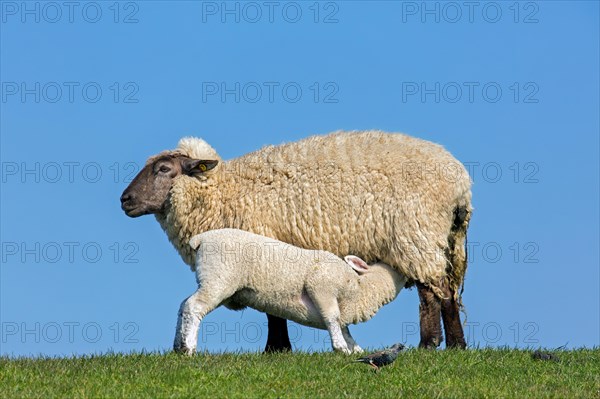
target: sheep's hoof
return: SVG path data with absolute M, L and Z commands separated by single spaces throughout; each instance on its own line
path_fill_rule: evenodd
M 429 337 L 426 339 L 421 339 L 421 341 L 419 344 L 419 348 L 433 350 L 437 349 L 443 340 L 443 338 L 437 337 Z
M 352 350 L 352 353 L 357 354 L 363 353 L 364 351 L 360 346 L 356 345 L 355 345 Z
M 268 354 L 274 353 L 291 352 L 293 348 L 289 347 L 290 348 L 283 346 L 277 346 L 267 345 L 263 353 Z

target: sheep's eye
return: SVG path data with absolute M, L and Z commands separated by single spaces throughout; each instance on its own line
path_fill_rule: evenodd
M 170 171 L 170 168 L 168 166 L 164 165 L 162 165 L 161 167 L 160 165 L 159 171 L 163 173 L 166 173 Z

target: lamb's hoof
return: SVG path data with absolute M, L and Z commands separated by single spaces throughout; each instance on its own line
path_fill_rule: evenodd
M 340 347 L 338 348 L 334 348 L 335 351 L 338 352 L 342 353 L 346 355 L 349 355 L 353 353 L 352 350 L 347 347 Z
M 190 357 L 194 355 L 195 354 L 195 350 L 185 349 L 181 350 L 174 350 L 174 352 L 180 355 L 186 356 L 190 356 Z
M 352 353 L 357 354 L 363 353 L 364 351 L 360 346 L 356 345 L 355 345 L 352 351 Z
M 190 356 L 194 355 L 195 351 L 196 352 L 195 348 L 188 348 L 182 345 L 174 344 L 173 351 L 178 354 Z

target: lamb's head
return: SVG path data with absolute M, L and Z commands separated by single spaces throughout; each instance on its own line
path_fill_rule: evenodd
M 202 175 L 216 167 L 219 162 L 218 154 L 202 140 L 194 138 L 185 138 L 180 141 L 177 149 L 173 151 L 167 151 L 149 158 L 146 164 L 120 196 L 122 210 L 130 217 L 136 217 L 148 214 L 157 214 L 164 210 L 169 198 L 170 191 L 176 178 L 183 175 L 192 176 Z

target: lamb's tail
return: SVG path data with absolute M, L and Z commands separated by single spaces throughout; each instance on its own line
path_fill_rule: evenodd
M 459 305 L 460 309 L 464 312 L 464 307 L 462 301 L 462 294 L 464 290 L 464 284 L 467 267 L 468 254 L 467 253 L 467 231 L 472 212 L 472 209 L 469 203 L 457 206 L 454 211 L 454 221 L 448 239 L 448 250 L 447 254 L 448 264 L 448 272 L 447 276 L 449 287 L 454 294 L 454 298 Z

